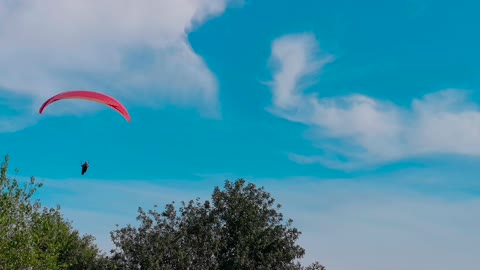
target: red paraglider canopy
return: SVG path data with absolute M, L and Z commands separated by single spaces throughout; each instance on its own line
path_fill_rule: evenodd
M 127 110 L 119 101 L 112 97 L 101 93 L 91 91 L 81 90 L 74 90 L 72 91 L 68 91 L 60 93 L 48 99 L 40 108 L 39 113 L 41 114 L 48 105 L 57 101 L 67 99 L 80 99 L 93 101 L 104 104 L 112 108 L 118 112 L 130 123 L 131 119 L 129 113 Z

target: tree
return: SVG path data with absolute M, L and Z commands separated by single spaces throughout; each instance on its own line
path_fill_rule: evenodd
M 38 200 L 32 202 L 32 197 L 38 188 L 42 187 L 42 183 L 37 183 L 34 177 L 31 177 L 29 182 L 25 183 L 22 188 L 17 178 L 7 178 L 9 156 L 6 156 L 1 168 L 0 181 L 0 269 L 107 269 L 108 261 L 100 255 L 98 249 L 93 242 L 94 238 L 90 235 L 80 236 L 78 231 L 74 230 L 69 222 L 64 220 L 60 212 L 60 207 L 54 208 L 42 207 Z
M 326 270 L 326 268 L 318 262 L 316 262 L 312 263 L 312 264 L 308 266 L 303 268 L 303 270 Z
M 263 187 L 258 188 L 252 183 L 247 184 L 243 178 L 234 182 L 226 181 L 223 190 L 216 186 L 210 201 L 200 202 L 199 198 L 186 203 L 182 201 L 178 212 L 174 206 L 174 202 L 166 205 L 164 211 L 159 212 L 155 209 L 146 212 L 139 206 L 137 220 L 141 222 L 138 228 L 129 225 L 112 231 L 111 236 L 116 247 L 112 252 L 117 269 L 232 269 L 299 269 L 322 270 L 326 269 L 317 262 L 306 268 L 302 267 L 296 260 L 304 256 L 305 250 L 295 243 L 302 232 L 291 226 L 293 221 L 289 218 L 285 223 L 283 215 L 279 211 L 281 207 Z

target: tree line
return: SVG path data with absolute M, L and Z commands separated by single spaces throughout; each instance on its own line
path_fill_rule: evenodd
M 95 238 L 89 234 L 82 235 L 62 216 L 60 205 L 54 208 L 42 206 L 41 202 L 31 197 L 43 186 L 34 177 L 22 184 L 14 177 L 8 175 L 9 155 L 2 162 L 0 178 L 0 270 L 33 269 L 58 270 L 62 269 L 83 270 L 117 270 L 137 269 L 160 270 L 184 269 L 189 270 L 223 269 L 236 270 L 245 269 L 326 270 L 318 261 L 304 267 L 297 261 L 304 256 L 305 250 L 296 243 L 301 233 L 297 228 L 293 227 L 291 218 L 286 220 L 280 211 L 281 207 L 268 192 L 252 183 L 247 183 L 243 178 L 233 181 L 226 180 L 223 188 L 215 187 L 210 200 L 202 201 L 198 198 L 186 202 L 182 201 L 177 208 L 174 202 L 168 204 L 162 209 L 155 205 L 150 211 L 138 207 L 138 226 L 129 225 L 112 230 L 111 237 L 115 247 L 107 254 L 100 250 L 95 243 Z

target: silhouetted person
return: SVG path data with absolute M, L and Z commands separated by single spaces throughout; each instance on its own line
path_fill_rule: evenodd
M 88 169 L 89 167 L 89 165 L 87 161 L 81 165 L 82 169 L 82 170 L 81 174 L 84 175 Z

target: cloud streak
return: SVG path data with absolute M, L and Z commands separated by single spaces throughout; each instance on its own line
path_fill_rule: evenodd
M 193 51 L 188 40 L 188 34 L 205 21 L 224 12 L 230 0 L 101 0 L 69 1 L 47 0 L 22 0 L 16 1 L 0 0 L 0 94 L 13 94 L 30 99 L 35 107 L 43 100 L 60 91 L 71 89 L 87 88 L 112 94 L 131 103 L 152 106 L 171 104 L 196 107 L 207 116 L 214 116 L 218 114 L 218 88 L 215 76 L 208 68 L 202 58 Z M 57 104 L 49 110 L 55 113 L 73 112 L 79 107 Z M 86 105 L 80 104 L 80 108 Z
M 352 169 L 391 162 L 409 158 L 437 154 L 454 154 L 480 156 L 480 113 L 478 105 L 468 100 L 468 92 L 457 89 L 448 89 L 428 94 L 419 99 L 414 99 L 409 108 L 401 107 L 389 101 L 376 99 L 365 95 L 359 94 L 327 98 L 320 97 L 318 93 L 305 93 L 305 88 L 311 85 L 327 64 L 333 61 L 333 55 L 322 54 L 315 36 L 309 33 L 284 35 L 272 42 L 270 62 L 273 70 L 273 81 L 271 85 L 273 100 L 272 105 L 268 110 L 272 113 L 287 120 L 304 124 L 310 128 L 307 137 L 313 141 L 315 146 L 322 149 L 323 153 L 313 156 L 291 153 L 291 159 L 301 163 L 319 163 L 333 168 Z

